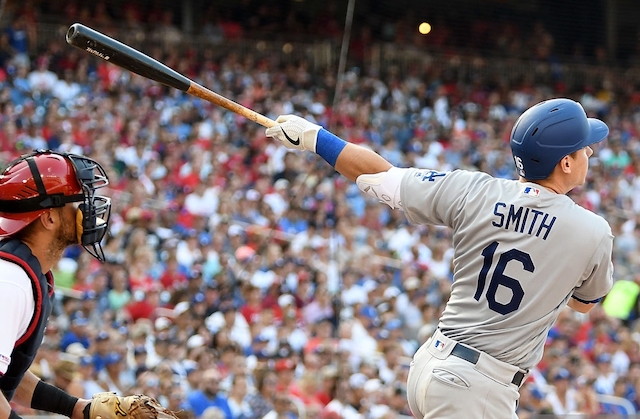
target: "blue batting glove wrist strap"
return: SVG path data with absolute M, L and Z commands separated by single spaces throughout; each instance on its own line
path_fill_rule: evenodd
M 338 156 L 347 144 L 345 141 L 323 128 L 319 130 L 317 137 L 316 149 L 316 153 L 332 166 L 335 167 Z

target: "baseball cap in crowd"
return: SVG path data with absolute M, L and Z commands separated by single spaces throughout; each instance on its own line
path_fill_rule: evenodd
M 385 329 L 389 331 L 400 329 L 402 326 L 402 322 L 400 319 L 394 318 L 388 321 L 384 326 Z
M 156 331 L 161 331 L 170 327 L 172 323 L 167 317 L 159 317 L 155 320 L 154 325 L 154 327 Z
M 362 316 L 372 319 L 376 318 L 378 314 L 377 310 L 372 306 L 370 305 L 364 305 L 359 311 L 358 313 Z
M 280 359 L 275 362 L 274 369 L 277 373 L 278 372 L 296 369 L 295 368 L 296 366 L 293 360 L 289 359 Z
M 234 302 L 230 300 L 224 300 L 220 302 L 219 306 L 219 310 L 222 314 L 237 310 Z
M 403 286 L 406 291 L 411 291 L 419 288 L 421 282 L 420 281 L 417 277 L 413 276 L 409 277 L 404 281 Z
M 356 374 L 352 374 L 349 378 L 349 384 L 352 389 L 359 389 L 363 388 L 368 379 L 368 378 L 365 374 L 361 373 L 354 373 Z
M 93 365 L 93 357 L 89 355 L 85 355 L 79 358 L 79 365 L 82 367 L 86 366 Z
M 595 358 L 595 362 L 596 364 L 601 363 L 607 363 L 611 361 L 613 359 L 612 358 L 611 354 L 605 352 L 599 355 Z
M 184 367 L 186 375 L 188 376 L 190 374 L 198 370 L 198 364 L 196 361 L 187 359 L 182 362 L 182 363 Z
M 401 293 L 401 292 L 398 288 L 394 286 L 391 286 L 386 289 L 385 290 L 383 294 L 383 298 L 388 300 L 389 299 L 398 297 Z
M 122 356 L 117 352 L 112 352 L 108 353 L 105 359 L 105 365 L 107 366 L 112 365 L 118 362 L 122 359 Z
M 571 378 L 571 373 L 566 369 L 564 368 L 560 368 L 556 373 L 553 378 L 555 380 L 567 380 Z
M 391 307 L 389 303 L 386 302 L 382 302 L 376 306 L 376 309 L 379 314 L 383 314 L 388 312 L 391 311 Z
M 204 294 L 199 292 L 194 295 L 191 301 L 193 305 L 194 304 L 201 303 L 205 301 L 205 297 Z
M 364 384 L 363 389 L 368 393 L 374 392 L 380 390 L 382 387 L 382 382 L 377 378 L 372 378 L 367 380 Z
M 174 306 L 173 313 L 174 317 L 177 317 L 189 311 L 190 306 L 189 302 L 185 301 L 181 301 Z
M 253 339 L 253 343 L 256 344 L 265 343 L 269 342 L 270 339 L 265 335 L 263 334 L 259 334 Z
M 65 352 L 70 355 L 79 357 L 83 356 L 87 354 L 87 350 L 82 343 L 78 342 L 75 342 L 68 345 Z
M 96 342 L 109 340 L 110 336 L 109 333 L 105 331 L 100 331 L 96 336 L 95 341 L 96 339 Z
M 285 190 L 289 188 L 290 183 L 287 179 L 283 178 L 279 179 L 274 183 L 274 189 L 277 190 Z
M 190 337 L 189 337 L 186 343 L 186 347 L 189 349 L 193 349 L 201 347 L 205 344 L 205 340 L 203 336 L 199 334 L 196 334 Z
M 79 311 L 74 313 L 71 317 L 71 324 L 77 326 L 87 326 L 88 324 L 88 320 L 84 315 L 82 312 Z
M 144 345 L 138 345 L 134 347 L 134 356 L 142 355 L 143 354 L 147 354 L 147 351 Z
M 87 290 L 83 292 L 82 295 L 81 299 L 84 301 L 91 300 L 95 300 L 96 296 L 96 292 L 93 290 Z
M 227 231 L 227 235 L 231 237 L 238 236 L 242 235 L 243 231 L 243 229 L 240 225 L 234 224 L 233 224 L 228 227 Z
M 295 299 L 292 295 L 288 294 L 284 294 L 278 297 L 278 304 L 280 307 L 284 307 L 288 305 L 294 304 L 295 300 Z
M 390 411 L 390 407 L 386 405 L 378 404 L 371 406 L 369 414 L 370 419 L 380 419 L 386 417 Z
M 376 334 L 376 339 L 380 340 L 384 340 L 389 339 L 390 335 L 389 331 L 385 329 L 381 329 L 383 330 L 379 330 Z
M 247 189 L 245 196 L 247 200 L 252 201 L 257 201 L 260 199 L 261 195 L 257 190 L 253 189 L 249 189 L 248 191 Z
M 246 246 L 241 246 L 236 249 L 235 253 L 235 257 L 237 261 L 244 262 L 248 261 L 251 259 L 255 256 L 255 250 L 250 247 L 251 246 Z

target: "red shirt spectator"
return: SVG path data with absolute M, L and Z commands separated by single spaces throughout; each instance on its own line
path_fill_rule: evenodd
M 162 286 L 164 290 L 172 291 L 177 289 L 186 287 L 188 280 L 187 276 L 179 270 L 179 265 L 177 260 L 173 257 L 168 259 L 166 263 L 166 267 L 164 272 L 160 277 L 159 281 Z

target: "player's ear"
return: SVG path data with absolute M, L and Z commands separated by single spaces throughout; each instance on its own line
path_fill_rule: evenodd
M 39 220 L 43 227 L 48 230 L 53 229 L 56 224 L 59 220 L 60 214 L 56 211 L 57 210 L 53 208 L 48 211 L 46 211 L 40 215 Z
M 570 156 L 567 156 L 563 157 L 559 164 L 560 164 L 561 168 L 564 173 L 570 173 L 571 171 L 571 169 Z

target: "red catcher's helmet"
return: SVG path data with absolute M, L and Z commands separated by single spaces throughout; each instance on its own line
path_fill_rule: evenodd
M 9 237 L 19 232 L 50 208 L 62 207 L 71 202 L 80 202 L 79 209 L 82 215 L 79 219 L 80 223 L 78 227 L 79 242 L 94 256 L 101 260 L 103 256 L 100 242 L 106 231 L 111 205 L 109 198 L 95 196 L 95 190 L 108 185 L 108 180 L 103 168 L 94 160 L 81 156 L 44 150 L 39 150 L 31 154 L 25 155 L 11 163 L 0 175 L 0 238 Z

